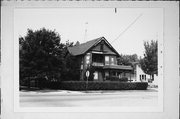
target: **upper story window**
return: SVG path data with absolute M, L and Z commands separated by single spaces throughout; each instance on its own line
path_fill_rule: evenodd
M 113 57 L 111 57 L 111 65 L 115 65 L 115 58 Z
M 90 64 L 90 55 L 91 54 L 87 53 L 86 58 L 86 64 Z
M 105 56 L 105 65 L 109 65 L 109 56 Z
M 89 60 L 90 58 L 90 56 L 86 56 L 86 59 Z

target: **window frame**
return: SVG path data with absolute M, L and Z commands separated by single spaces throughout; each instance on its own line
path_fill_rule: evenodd
M 110 65 L 110 56 L 105 56 L 105 65 Z M 108 60 L 107 61 L 107 59 L 108 59 Z

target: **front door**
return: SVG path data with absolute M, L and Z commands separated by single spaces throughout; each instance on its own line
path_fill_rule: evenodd
M 98 72 L 98 77 L 99 81 L 103 81 L 103 79 L 102 72 Z

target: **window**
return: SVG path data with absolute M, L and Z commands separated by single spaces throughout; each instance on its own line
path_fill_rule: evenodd
M 90 56 L 87 56 L 86 59 L 86 64 L 89 64 L 90 60 L 89 62 Z
M 109 65 L 109 56 L 105 56 L 105 65 Z
M 90 54 L 88 53 L 86 57 L 86 64 L 89 64 L 90 62 Z
M 122 78 L 123 77 L 123 73 L 120 73 L 119 76 L 119 78 Z
M 107 70 L 105 73 L 105 76 L 109 77 L 107 76 L 109 76 L 109 72 Z
M 83 65 L 81 63 L 81 69 L 80 67 L 81 71 L 83 69 Z
M 144 79 L 144 75 L 142 75 L 142 79 Z
M 111 57 L 111 65 L 115 65 L 114 57 Z
M 98 80 L 98 72 L 96 70 L 94 73 L 94 80 Z
M 114 58 L 112 56 L 111 61 L 114 62 Z
M 90 58 L 90 56 L 86 56 L 86 59 L 89 60 Z
M 92 61 L 95 62 L 99 63 L 103 63 L 104 59 L 104 56 L 100 54 L 92 54 Z
M 141 80 L 145 81 L 144 80 L 146 81 L 146 75 L 140 75 L 140 80 L 143 81 Z

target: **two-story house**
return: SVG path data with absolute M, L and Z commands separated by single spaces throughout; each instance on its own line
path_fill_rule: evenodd
M 131 81 L 131 76 L 133 76 L 132 71 L 133 73 L 133 69 L 131 66 L 117 65 L 117 57 L 119 57 L 119 54 L 112 46 L 104 37 L 100 37 L 100 38 L 95 39 L 82 44 L 79 44 L 72 47 L 69 47 L 68 50 L 70 54 L 77 57 L 81 65 L 80 68 L 80 80 L 84 80 L 85 76 L 85 73 L 87 69 L 88 65 L 92 65 L 95 69 L 93 81 L 103 81 L 108 80 L 110 79 L 106 77 L 112 77 L 112 76 L 121 78 L 122 77 L 127 77 L 129 81 L 130 79 Z

